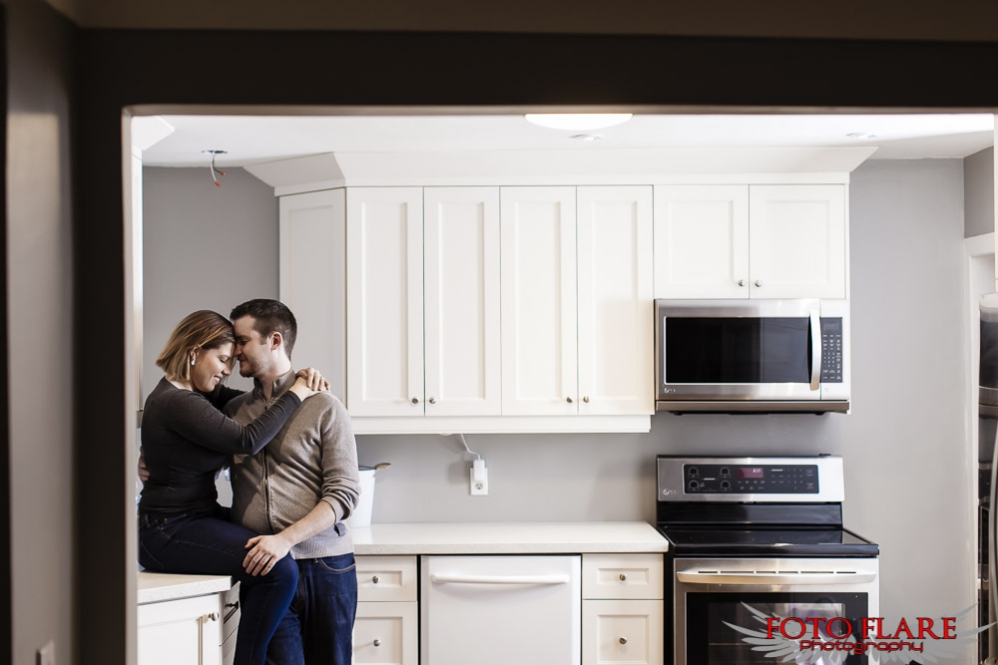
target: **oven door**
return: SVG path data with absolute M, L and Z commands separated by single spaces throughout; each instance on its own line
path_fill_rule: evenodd
M 860 641 L 861 618 L 879 615 L 878 561 L 874 558 L 814 559 L 775 558 L 745 559 L 690 559 L 675 559 L 674 628 L 674 664 L 679 665 L 740 665 L 752 663 L 773 663 L 774 659 L 744 640 L 749 637 L 725 624 L 766 632 L 766 624 L 758 618 L 753 609 L 766 615 L 800 619 L 845 617 L 851 622 L 855 638 Z M 850 655 L 844 662 L 850 665 L 868 663 L 868 656 Z M 837 652 L 826 652 L 829 657 L 808 662 L 818 665 L 831 662 Z

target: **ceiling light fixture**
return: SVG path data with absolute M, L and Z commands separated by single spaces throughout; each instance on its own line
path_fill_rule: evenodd
M 624 123 L 632 118 L 632 113 L 596 114 L 574 113 L 576 114 L 527 114 L 523 117 L 530 123 L 548 128 L 571 131 L 582 131 L 607 128 Z

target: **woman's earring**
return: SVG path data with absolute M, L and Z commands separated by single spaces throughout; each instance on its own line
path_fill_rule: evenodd
M 195 357 L 192 357 L 190 363 L 191 366 L 194 366 L 195 364 Z

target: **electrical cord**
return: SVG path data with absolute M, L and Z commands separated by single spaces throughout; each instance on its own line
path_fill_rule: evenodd
M 468 445 L 463 434 L 461 433 L 456 434 L 456 435 L 466 451 L 470 454 L 475 455 L 477 459 L 481 459 L 481 455 L 476 452 L 471 450 Z

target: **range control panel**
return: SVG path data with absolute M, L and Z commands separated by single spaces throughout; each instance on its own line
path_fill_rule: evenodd
M 822 345 L 821 375 L 819 380 L 823 383 L 843 383 L 843 325 L 842 318 L 830 318 L 822 317 L 820 321 Z
M 706 464 L 684 464 L 684 485 L 686 494 L 817 494 L 819 490 L 818 465 L 814 464 Z

